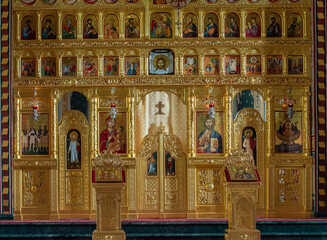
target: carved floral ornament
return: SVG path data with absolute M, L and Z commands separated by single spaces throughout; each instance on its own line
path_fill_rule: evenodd
M 233 150 L 232 153 L 228 154 L 227 158 L 226 159 L 226 165 L 236 165 L 241 166 L 250 165 L 254 165 L 254 161 L 252 156 L 249 153 L 242 149 L 238 150 Z
M 124 165 L 122 159 L 119 155 L 115 154 L 114 154 L 109 150 L 107 150 L 97 156 L 93 161 L 93 167 L 98 167 L 113 166 L 117 167 L 119 166 L 123 167 Z

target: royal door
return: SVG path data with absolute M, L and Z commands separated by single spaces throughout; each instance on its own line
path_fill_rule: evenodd
M 159 127 L 157 133 L 147 135 L 142 142 L 138 156 L 138 192 L 138 198 L 139 218 L 169 218 L 186 217 L 186 204 L 187 200 L 186 187 L 187 183 L 186 176 L 186 159 L 185 155 L 182 151 L 182 147 L 175 134 L 165 133 L 163 127 Z

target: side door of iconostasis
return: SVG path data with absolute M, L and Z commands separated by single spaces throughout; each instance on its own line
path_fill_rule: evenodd
M 174 134 L 161 132 L 160 127 L 158 132 L 147 135 L 142 142 L 140 148 L 140 153 L 138 157 L 138 174 L 139 210 L 139 218 L 154 217 L 164 218 L 181 217 L 186 217 L 186 157 L 182 150 L 182 146 L 178 139 Z
M 55 195 L 56 190 L 50 187 L 56 184 L 56 180 L 52 177 L 56 175 L 57 160 L 53 158 L 53 144 L 48 140 L 52 138 L 51 110 L 50 102 L 46 97 L 48 93 L 39 93 L 37 97 L 33 99 L 33 90 L 29 89 L 24 91 L 15 91 L 14 135 L 13 188 L 14 193 L 13 204 L 15 219 L 48 219 L 52 217 L 56 218 L 55 214 L 56 210 L 55 203 L 51 201 L 51 196 Z M 38 104 L 38 110 L 34 113 L 32 107 Z
M 237 89 L 233 94 L 232 109 L 231 117 L 232 117 L 232 132 L 231 136 L 232 144 L 232 149 L 243 149 L 252 155 L 260 176 L 262 183 L 255 197 L 257 204 L 257 215 L 263 216 L 265 212 L 265 178 L 266 156 L 265 152 L 266 146 L 265 136 L 266 130 L 266 104 L 263 97 L 265 95 L 261 89 L 251 90 L 253 89 L 245 89 L 241 90 Z
M 199 88 L 189 92 L 189 103 L 188 107 L 191 113 L 188 119 L 191 127 L 188 131 L 189 144 L 188 173 L 188 217 L 193 218 L 208 218 L 225 217 L 225 198 L 223 182 L 224 178 L 224 173 L 225 153 L 227 148 L 226 141 L 226 134 L 225 105 L 224 96 L 225 92 L 224 88 L 210 88 Z M 214 104 L 215 115 L 209 115 L 208 108 L 210 103 Z M 213 62 L 219 62 L 218 56 L 209 56 L 214 58 Z
M 89 124 L 86 115 L 88 115 L 87 104 L 81 100 L 84 96 L 74 91 L 72 94 L 65 94 L 58 103 L 58 120 L 60 120 L 58 127 L 58 136 L 59 168 L 59 192 L 58 196 L 59 200 L 59 218 L 90 218 L 91 210 L 91 169 L 89 151 L 90 153 Z M 81 109 L 78 109 L 80 105 Z

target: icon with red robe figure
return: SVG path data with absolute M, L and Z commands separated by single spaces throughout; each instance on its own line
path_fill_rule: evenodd
M 165 175 L 168 176 L 175 176 L 175 160 L 171 155 L 170 153 L 166 151 L 165 154 Z
M 256 132 L 254 128 L 252 127 L 247 127 L 243 129 L 242 138 L 242 146 L 244 150 L 252 156 L 256 166 L 257 163 L 256 162 L 257 157 L 256 139 Z
M 126 143 L 125 130 L 124 126 L 119 126 L 117 131 L 115 127 L 116 125 L 116 119 L 109 117 L 107 117 L 105 121 L 106 129 L 101 132 L 100 137 L 100 152 L 105 152 L 103 151 L 109 150 L 114 153 L 126 153 Z

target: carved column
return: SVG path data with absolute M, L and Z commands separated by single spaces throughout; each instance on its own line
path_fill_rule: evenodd
M 145 26 L 150 26 L 150 15 L 151 17 L 149 10 L 149 5 L 150 1 L 145 1 L 145 16 L 148 16 L 145 19 Z M 150 28 L 146 27 L 145 28 L 145 39 L 148 39 L 146 40 L 150 39 Z
M 98 114 L 97 116 L 98 108 L 98 98 L 97 89 L 92 89 L 91 91 L 90 89 L 91 99 L 91 142 L 91 154 L 90 159 L 95 158 L 98 153 L 98 148 L 99 150 L 98 144 L 99 140 L 98 142 Z
M 263 20 L 261 21 L 262 25 L 260 26 L 266 26 L 266 14 L 264 13 L 266 13 L 264 9 L 262 12 L 261 18 Z M 262 38 L 266 37 L 266 31 L 261 31 L 261 36 Z
M 15 145 L 14 152 L 14 157 L 15 159 L 19 159 L 21 158 L 20 151 L 21 148 L 20 143 L 20 119 L 21 121 L 20 114 L 20 109 L 21 103 L 20 92 L 18 91 L 14 94 L 15 98 L 14 104 L 15 116 L 16 120 L 14 123 L 14 147 Z
M 230 87 L 227 87 L 225 96 L 226 108 L 225 118 L 226 126 L 226 133 L 229 133 L 229 135 L 227 138 L 226 145 L 225 149 L 226 153 L 230 153 L 232 148 L 232 135 L 231 137 L 232 129 L 232 123 L 233 119 L 232 112 L 232 92 Z
M 39 40 L 40 42 L 42 34 L 41 17 L 41 13 L 38 12 L 37 15 L 37 32 L 36 30 L 37 34 L 37 40 Z
M 125 37 L 124 30 L 125 28 L 124 23 L 125 25 L 124 13 L 122 12 L 120 12 L 119 25 L 119 37 L 120 39 L 124 39 Z
M 199 35 L 198 35 L 200 39 L 203 39 L 204 35 L 204 14 L 202 10 L 200 10 L 199 13 L 199 19 L 198 23 L 199 27 Z
M 311 136 L 310 132 L 311 127 L 310 120 L 310 112 L 311 114 L 310 107 L 310 97 L 311 95 L 309 87 L 306 87 L 305 90 L 303 98 L 303 114 L 304 124 L 303 133 L 304 145 L 303 152 L 306 156 L 310 156 L 311 148 L 311 140 L 310 136 Z
M 246 28 L 246 21 L 245 17 L 246 18 L 244 10 L 241 11 L 240 26 L 242 26 L 240 30 L 240 37 L 242 38 L 246 38 L 245 30 Z
M 195 157 L 195 113 L 195 95 L 194 88 L 190 88 L 188 92 L 188 113 L 187 111 L 188 119 L 187 131 L 188 133 L 188 147 L 189 151 L 188 153 L 188 157 Z
M 21 32 L 17 30 L 20 29 L 21 29 L 21 14 L 19 13 L 17 13 L 17 19 L 16 17 L 17 21 L 16 23 L 17 31 L 16 37 L 17 41 L 19 41 L 20 43 L 21 39 Z
M 103 17 L 103 13 L 101 12 L 99 12 L 98 19 L 99 19 L 98 22 L 98 28 L 99 36 L 98 34 L 99 40 L 102 40 L 104 37 L 104 31 L 103 22 L 104 18 Z
M 144 38 L 144 34 L 145 30 L 143 29 L 145 29 L 144 22 L 144 14 L 142 11 L 140 14 L 140 38 L 142 39 Z
M 287 31 L 286 24 L 287 22 L 285 9 L 282 14 L 282 31 L 283 29 L 282 34 L 282 38 L 285 39 Z
M 78 13 L 77 26 L 77 34 L 78 32 L 77 39 L 79 40 L 83 39 L 83 34 L 82 19 L 82 13 Z
M 61 41 L 62 39 L 62 12 L 58 12 L 58 21 L 57 26 L 58 32 L 57 37 L 58 35 L 58 40 Z
M 58 158 L 57 151 L 57 106 L 59 95 L 57 88 L 56 90 L 51 91 L 51 117 L 50 124 L 52 125 L 50 129 L 52 129 L 50 132 L 50 156 L 52 159 L 56 159 Z
M 129 144 L 128 142 L 129 148 L 128 153 L 128 157 L 135 157 L 135 127 L 134 129 L 135 123 L 135 89 L 130 89 L 129 91 L 128 100 L 128 104 L 129 122 L 129 129 L 128 134 Z
M 225 24 L 225 12 L 222 10 L 220 10 L 220 20 L 219 18 L 220 22 L 220 29 L 219 33 L 221 38 L 225 38 L 225 26 L 224 28 Z
M 274 125 L 273 127 L 274 119 L 274 110 L 273 112 L 274 105 L 273 98 L 274 100 L 272 88 L 271 90 L 269 87 L 267 94 L 267 157 L 270 157 L 274 150 L 273 142 L 274 134 Z

